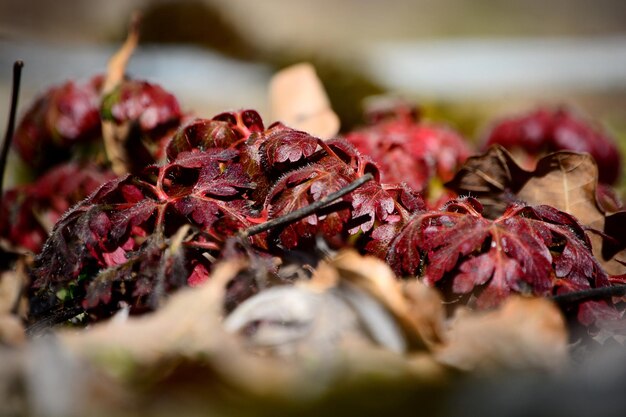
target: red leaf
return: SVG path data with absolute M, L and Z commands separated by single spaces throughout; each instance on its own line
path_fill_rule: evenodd
M 170 163 L 160 167 L 152 166 L 139 173 L 110 181 L 66 214 L 56 225 L 46 247 L 37 258 L 34 273 L 37 286 L 55 292 L 71 283 L 86 291 L 84 306 L 90 309 L 102 307 L 98 315 L 115 308 L 119 301 L 125 301 L 136 309 L 147 309 L 145 295 L 158 279 L 173 287 L 184 285 L 192 271 L 190 261 L 202 257 L 203 251 L 218 249 L 225 239 L 240 229 L 249 226 L 253 213 L 245 194 L 254 186 L 237 161 L 238 150 L 216 148 L 205 151 L 182 152 Z M 202 233 L 205 240 L 201 250 L 191 254 L 179 247 L 174 253 L 167 250 L 169 242 L 184 224 L 190 225 L 195 233 Z M 87 274 L 88 279 L 78 280 L 80 273 Z M 120 281 L 126 282 L 123 287 L 111 284 Z M 172 268 L 178 268 L 176 274 L 171 274 Z
M 49 230 L 61 217 L 64 212 L 93 192 L 105 182 L 114 177 L 112 173 L 99 168 L 92 164 L 67 163 L 53 168 L 34 183 L 17 187 L 4 193 L 0 207 L 0 236 L 12 244 L 37 253 L 48 235 Z
M 351 170 L 335 158 L 329 156 L 321 163 L 310 165 L 288 174 L 279 180 L 269 192 L 263 208 L 269 213 L 269 218 L 275 218 L 306 206 L 348 185 L 355 177 Z M 326 217 L 313 214 L 304 219 L 287 226 L 281 234 L 281 241 L 288 248 L 295 247 L 300 239 L 313 236 L 322 230 L 322 224 L 326 222 Z M 333 234 L 337 232 L 337 228 L 333 221 L 333 225 L 326 230 Z M 332 221 L 335 216 L 330 215 L 328 221 Z
M 227 122 L 205 119 L 196 119 L 179 130 L 169 143 L 167 147 L 167 156 L 169 160 L 173 160 L 182 152 L 190 152 L 194 150 L 203 151 L 215 148 L 226 149 L 238 140 L 238 136 L 232 129 Z
M 278 163 L 283 163 L 288 162 L 293 163 L 310 156 L 314 153 L 318 145 L 318 139 L 304 132 L 291 129 L 279 123 L 276 123 L 263 133 L 261 150 L 264 160 L 269 168 Z
M 444 286 L 449 283 L 453 292 L 459 294 L 474 292 L 477 296 L 477 305 L 484 308 L 499 305 L 511 292 L 542 296 L 556 293 L 560 289 L 600 287 L 609 285 L 607 277 L 593 256 L 582 228 L 571 216 L 548 206 L 531 207 L 520 204 L 511 205 L 501 217 L 495 220 L 485 219 L 481 214 L 482 207 L 476 200 L 467 199 L 452 202 L 442 211 L 417 213 L 404 227 L 392 242 L 386 259 L 399 274 L 417 274 L 422 272 L 425 282 Z M 423 262 L 424 270 L 420 271 Z
M 351 195 L 353 211 L 352 215 L 354 219 L 363 216 L 369 216 L 369 220 L 363 223 L 356 229 L 351 230 L 351 233 L 355 233 L 359 228 L 364 232 L 368 231 L 373 227 L 375 220 L 385 221 L 395 210 L 395 200 L 389 193 L 382 188 L 380 184 L 374 181 L 370 181 L 354 191 Z
M 416 122 L 409 114 L 403 113 L 389 120 L 382 120 L 371 126 L 347 134 L 346 139 L 356 146 L 360 152 L 371 157 L 381 168 L 381 182 L 386 183 L 396 183 L 405 182 L 418 191 L 422 191 L 426 189 L 431 178 L 438 176 L 444 181 L 451 179 L 457 167 L 470 155 L 471 151 L 462 137 L 447 127 Z

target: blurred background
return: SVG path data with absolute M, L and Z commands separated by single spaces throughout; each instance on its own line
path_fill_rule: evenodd
M 370 0 L 266 0 L 262 1 L 246 0 L 112 0 L 97 2 L 74 0 L 39 1 L 35 0 L 0 0 L 0 128 L 4 129 L 9 101 L 11 66 L 15 59 L 25 60 L 20 110 L 24 110 L 33 97 L 48 85 L 72 78 L 84 79 L 105 70 L 106 62 L 124 38 L 131 12 L 140 9 L 144 16 L 141 45 L 128 68 L 133 76 L 157 82 L 176 94 L 185 108 L 205 117 L 228 109 L 255 108 L 263 114 L 267 112 L 266 88 L 269 77 L 280 68 L 305 59 L 314 63 L 328 90 L 333 105 L 346 130 L 361 122 L 361 104 L 364 97 L 385 93 L 397 94 L 421 104 L 430 118 L 445 118 L 469 137 L 478 138 L 491 119 L 538 104 L 567 104 L 598 120 L 624 141 L 626 126 L 626 2 L 619 0 Z

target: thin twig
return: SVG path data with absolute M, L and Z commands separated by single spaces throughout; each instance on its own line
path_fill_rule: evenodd
M 307 206 L 266 222 L 258 225 L 252 226 L 240 232 L 239 237 L 243 239 L 269 230 L 276 227 L 292 223 L 302 219 L 314 213 L 329 204 L 355 190 L 367 182 L 373 179 L 373 175 L 368 173 L 343 188 L 322 198 Z
M 574 304 L 593 299 L 600 299 L 610 297 L 626 295 L 626 285 L 617 285 L 615 286 L 596 288 L 557 295 L 551 297 L 553 301 L 559 304 Z
M 9 118 L 4 140 L 1 150 L 0 157 L 0 201 L 1 201 L 3 190 L 3 184 L 7 158 L 14 132 L 15 123 L 17 110 L 20 84 L 21 76 L 21 72 L 24 65 L 23 61 L 19 60 L 14 63 L 13 70 L 11 101 Z

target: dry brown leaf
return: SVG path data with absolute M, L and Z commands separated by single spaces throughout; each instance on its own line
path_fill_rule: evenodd
M 500 216 L 511 199 L 515 190 L 515 185 L 526 181 L 528 173 L 518 166 L 509 151 L 498 145 L 491 147 L 483 154 L 470 157 L 457 172 L 452 180 L 446 183 L 446 187 L 454 190 L 460 195 L 468 195 L 479 198 L 485 207 L 485 214 L 492 219 Z
M 532 175 L 517 193 L 519 198 L 533 205 L 540 204 L 550 205 L 575 216 L 581 223 L 590 228 L 600 231 L 605 230 L 605 214 L 597 202 L 596 193 L 598 178 L 598 168 L 592 157 L 588 154 L 569 152 L 558 152 L 541 159 Z M 594 255 L 600 262 L 608 274 L 615 275 L 626 273 L 626 267 L 613 259 L 605 260 L 602 255 L 603 242 L 602 237 L 595 233 L 587 233 L 591 241 Z
M 491 371 L 495 369 L 528 370 L 532 369 L 549 370 L 556 370 L 564 366 L 567 360 L 567 333 L 564 320 L 558 308 L 551 302 L 545 299 L 530 299 L 516 296 L 508 299 L 499 309 L 484 313 L 478 313 L 463 309 L 459 310 L 450 326 L 446 344 L 435 352 L 435 356 L 441 363 L 465 370 Z
M 102 92 L 103 97 L 115 89 L 124 79 L 127 65 L 139 41 L 139 16 L 137 13 L 132 19 L 127 37 L 120 49 L 112 56 L 107 65 L 107 73 L 104 82 Z M 102 120 L 102 126 L 103 140 L 108 160 L 111 162 L 111 167 L 114 173 L 119 176 L 126 174 L 129 170 L 129 156 L 124 145 L 124 141 L 128 136 L 130 126 L 126 125 L 118 126 L 111 121 Z
M 24 344 L 26 340 L 24 327 L 20 315 L 26 315 L 26 307 L 25 300 L 22 299 L 23 289 L 26 285 L 25 266 L 23 259 L 16 262 L 15 270 L 6 271 L 0 272 L 0 345 L 4 344 L 14 346 L 20 345 Z
M 434 289 L 425 285 L 420 280 L 407 280 L 402 283 L 402 290 L 408 306 L 406 313 L 413 323 L 415 327 L 428 347 L 432 348 L 443 343 L 443 338 L 445 334 L 444 326 L 445 308 L 439 293 Z
M 599 230 L 604 230 L 604 214 L 600 211 L 596 202 L 596 193 L 598 170 L 593 158 L 588 154 L 568 152 L 560 152 L 551 154 L 541 159 L 531 176 L 517 192 L 519 198 L 531 204 L 548 204 L 573 215 L 584 224 Z
M 386 263 L 377 258 L 369 256 L 362 256 L 350 249 L 339 253 L 330 263 L 338 272 L 340 277 L 367 291 L 383 304 L 396 318 L 405 332 L 407 338 L 412 349 L 422 349 L 427 346 L 431 347 L 440 341 L 440 330 L 443 322 L 444 312 L 440 296 L 437 291 L 426 286 L 417 280 L 406 281 L 403 285 Z
M 14 311 L 18 302 L 24 283 L 16 271 L 4 271 L 0 273 L 0 314 L 8 314 Z
M 326 92 L 312 65 L 307 63 L 302 63 L 288 67 L 275 74 L 270 82 L 269 91 L 269 97 L 272 119 L 279 121 L 292 128 L 304 131 L 314 136 L 324 139 L 332 138 L 338 133 L 340 124 L 338 116 L 333 112 Z
M 0 314 L 0 345 L 19 346 L 25 344 L 26 340 L 24 327 L 20 319 L 13 315 L 7 314 Z

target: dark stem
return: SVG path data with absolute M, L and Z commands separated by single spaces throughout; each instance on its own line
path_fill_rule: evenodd
M 7 158 L 14 132 L 18 101 L 21 76 L 21 72 L 23 67 L 23 61 L 19 60 L 14 63 L 13 70 L 11 101 L 9 117 L 4 141 L 2 145 L 0 156 L 0 200 L 1 202 L 3 191 L 3 184 Z
M 327 205 L 355 190 L 367 182 L 373 179 L 373 175 L 368 173 L 343 188 L 322 198 L 307 206 L 266 222 L 261 224 L 250 227 L 240 232 L 239 237 L 243 239 L 269 230 L 276 227 L 292 223 L 302 219 L 316 212 Z
M 599 299 L 616 296 L 622 296 L 626 295 L 626 285 L 616 285 L 616 286 L 596 288 L 557 295 L 550 298 L 558 304 L 562 305 L 573 304 L 594 299 Z

